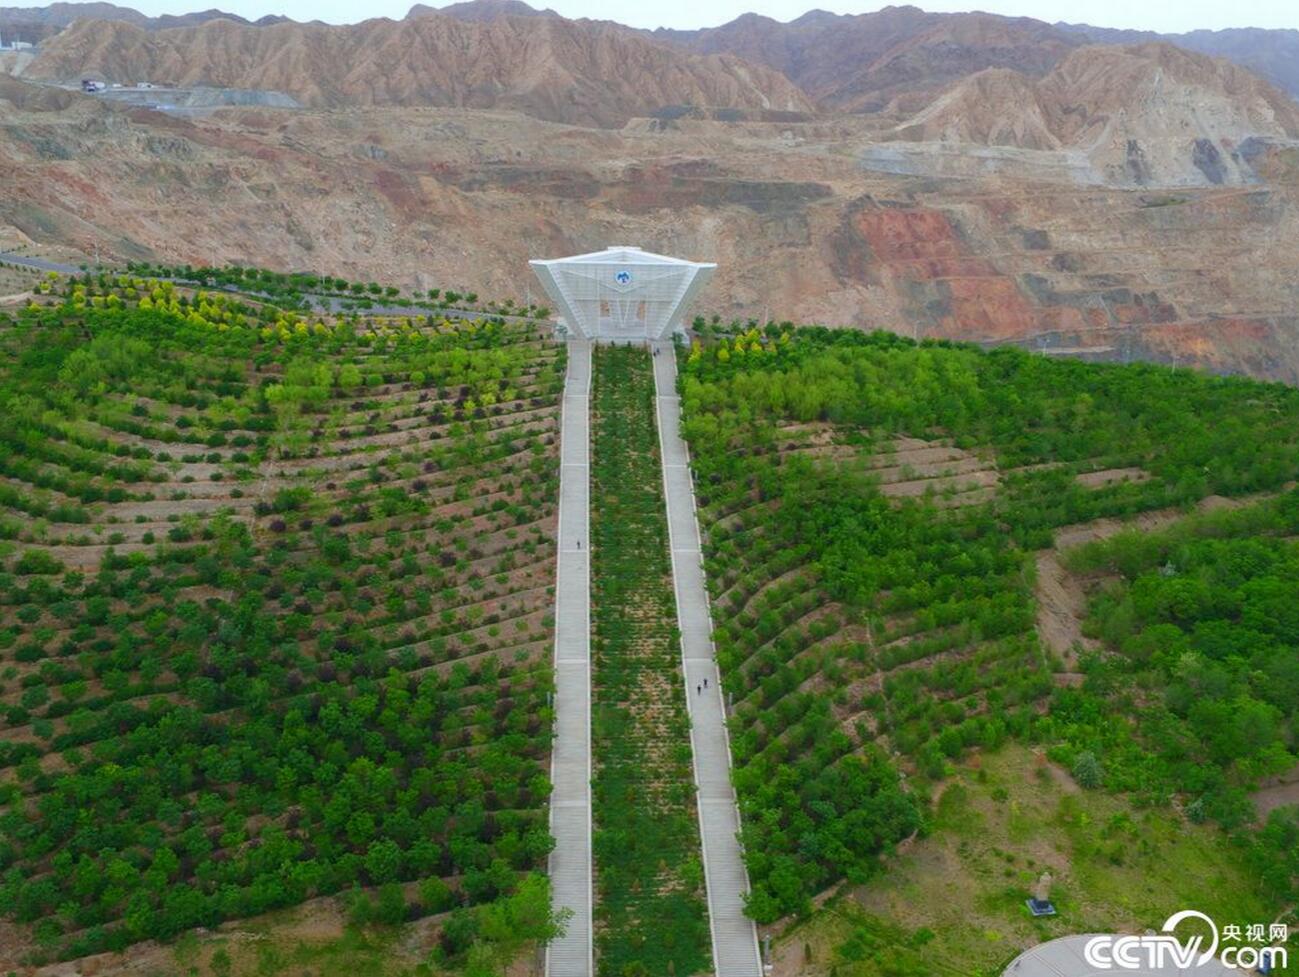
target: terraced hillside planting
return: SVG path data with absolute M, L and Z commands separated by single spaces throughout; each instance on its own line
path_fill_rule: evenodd
M 0 307 L 19 305 L 35 295 L 53 291 L 57 276 L 53 276 L 24 267 L 0 260 Z
M 1296 533 L 1299 529 L 1299 491 L 1253 500 L 1208 498 L 1189 514 L 1164 510 L 1144 514 L 1126 531 L 1105 520 L 1057 532 L 1061 575 L 1080 595 L 1080 680 L 1051 703 L 1051 729 L 1038 738 L 1052 747 L 1011 745 L 963 757 L 940 787 L 929 835 L 888 860 L 885 874 L 837 899 L 777 951 L 777 957 L 811 954 L 848 977 L 954 972 L 997 976 L 1020 948 L 1074 931 L 1138 932 L 1162 921 L 1174 907 L 1193 907 L 1215 918 L 1295 923 L 1292 896 L 1299 873 L 1299 792 L 1292 752 L 1296 703 Z M 1024 912 L 1022 896 L 1048 870 L 1057 918 L 1033 921 Z M 1086 534 L 1101 537 L 1080 545 L 1067 543 Z
M 917 345 L 888 334 L 859 335 L 773 327 L 764 334 L 752 329 L 690 350 L 682 367 L 683 430 L 692 448 L 723 682 L 735 701 L 732 738 L 747 860 L 754 889 L 748 910 L 761 922 L 809 908 L 811 896 L 840 880 L 863 882 L 878 872 L 878 855 L 927 826 L 928 795 L 962 755 L 1015 740 L 1038 745 L 1089 785 L 1136 792 L 1143 804 L 1200 799 L 1199 811 L 1233 829 L 1243 824 L 1237 799 L 1264 768 L 1214 762 L 1230 740 L 1178 741 L 1178 763 L 1150 747 L 1159 698 L 1126 697 L 1106 666 L 1049 651 L 1036 633 L 1035 554 L 1052 546 L 1056 529 L 1090 520 L 1191 505 L 1207 496 L 1278 492 L 1299 473 L 1299 392 L 1288 388 L 1148 366 L 1105 366 L 934 343 Z M 1277 718 L 1264 745 L 1268 771 L 1295 759 L 1294 723 Z
M 691 761 L 690 735 L 685 704 L 654 409 L 654 383 L 647 349 L 599 346 L 594 349 L 591 486 L 593 667 L 593 801 L 598 970 L 601 975 L 684 975 L 704 972 L 709 967 L 709 939 Z
M 223 267 L 154 265 L 146 263 L 130 263 L 127 270 L 134 276 L 166 280 L 195 287 L 255 294 L 259 300 L 281 307 L 303 309 L 327 304 L 351 311 L 360 311 L 397 306 L 427 311 L 477 309 L 485 313 L 546 319 L 550 312 L 544 307 L 517 307 L 513 299 L 479 301 L 479 296 L 473 292 L 460 293 L 452 289 L 430 288 L 412 294 L 404 292 L 396 286 L 370 282 L 349 281 L 335 276 L 304 272 L 284 273 L 263 268 L 228 265 Z
M 1246 786 L 1291 772 L 1295 732 L 1299 717 L 1299 490 L 1249 505 L 1193 514 L 1160 531 L 1129 531 L 1067 551 L 1064 562 L 1080 576 L 1091 599 L 1083 630 L 1109 653 L 1085 658 L 1086 685 L 1072 694 L 1068 704 L 1078 726 L 1087 729 L 1091 754 L 1108 758 L 1100 772 L 1105 782 L 1130 791 L 1149 792 L 1148 771 L 1152 762 L 1172 769 L 1175 786 L 1188 795 L 1187 814 L 1194 820 L 1240 824 L 1254 817 Z M 1278 832 L 1278 863 L 1269 876 L 1299 868 L 1293 839 L 1299 835 L 1299 810 L 1286 817 L 1289 833 Z M 1106 706 L 1113 699 L 1139 718 L 1135 725 L 1087 723 L 1083 717 Z M 1152 790 L 1169 790 L 1169 783 L 1161 777 Z
M 354 282 L 332 276 L 309 273 L 281 273 L 267 269 L 232 265 L 216 268 L 189 265 L 175 266 L 135 263 L 128 266 L 130 274 L 185 282 L 200 287 L 205 286 L 249 292 L 264 296 L 278 304 L 299 305 L 309 294 L 389 303 L 399 299 L 409 300 L 398 287 L 374 282 Z M 430 299 L 440 299 L 442 290 L 434 289 L 427 293 Z
M 551 843 L 546 823 L 558 408 L 565 354 L 529 322 L 298 316 L 243 296 L 206 293 L 134 276 L 100 276 L 59 283 L 57 301 L 0 318 L 0 546 L 0 911 L 32 929 L 39 957 L 79 956 L 357 888 L 356 917 L 392 921 L 455 910 L 438 951 L 447 962 L 491 937 L 468 907 L 536 891 Z

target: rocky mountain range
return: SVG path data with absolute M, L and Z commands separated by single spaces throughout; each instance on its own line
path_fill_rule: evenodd
M 1144 357 L 1299 381 L 1299 106 L 1266 80 L 1230 61 L 1159 41 L 1119 46 L 1063 26 L 977 14 L 935 15 L 904 6 L 850 18 L 816 12 L 785 25 L 752 15 L 707 32 L 644 32 L 600 21 L 574 21 L 509 0 L 478 0 L 439 10 L 416 6 L 403 21 L 375 20 L 346 27 L 290 23 L 249 25 L 220 17 L 182 28 L 80 19 L 44 42 L 18 78 L 0 76 L 0 244 L 54 246 L 119 259 L 251 263 L 525 298 L 527 257 L 594 250 L 616 240 L 719 261 L 705 310 L 995 342 L 1101 358 Z M 231 108 L 180 117 L 78 92 L 76 80 L 93 71 L 109 79 L 286 91 L 305 109 Z
M 1259 139 L 1287 140 L 1299 135 L 1294 101 L 1239 65 L 1156 41 L 1137 45 L 1086 44 L 1084 36 L 1037 21 L 980 14 L 929 14 L 909 6 L 849 17 L 813 12 L 786 25 L 751 15 L 711 31 L 644 33 L 604 21 L 572 21 L 514 0 L 472 0 L 440 11 L 417 5 L 403 21 L 376 19 L 349 26 L 285 23 L 259 26 L 218 18 L 193 26 L 158 29 L 117 21 L 79 20 L 44 43 L 23 78 L 65 83 L 88 74 L 123 83 L 146 78 L 155 84 L 275 91 L 311 107 L 384 105 L 516 110 L 541 119 L 583 126 L 619 127 L 640 116 L 669 120 L 688 113 L 790 121 L 814 114 L 862 116 L 876 128 L 881 142 L 980 146 L 1057 154 L 1037 164 L 1087 182 L 1140 186 L 1250 183 L 1258 177 L 1250 161 Z M 900 164 L 886 150 L 867 161 L 914 173 L 916 155 L 905 149 Z
M 1059 28 L 1082 36 L 1094 43 L 1117 44 L 1140 44 L 1152 41 L 1164 41 L 1185 49 L 1228 59 L 1266 79 L 1293 96 L 1299 97 L 1299 30 L 1246 28 L 1226 29 L 1214 31 L 1200 30 L 1175 34 L 1157 34 L 1153 32 L 1109 29 L 1087 25 L 1057 24 Z
M 690 31 L 663 29 L 645 33 L 658 40 L 695 52 L 732 54 L 782 72 L 815 99 L 839 107 L 878 108 L 889 93 L 936 86 L 989 67 L 1005 67 L 1032 75 L 1046 74 L 1074 47 L 1089 43 L 1135 45 L 1164 41 L 1185 49 L 1231 60 L 1299 97 L 1299 30 L 1243 28 L 1167 34 L 974 13 L 930 13 L 913 6 L 891 6 L 869 13 L 842 16 L 815 9 L 786 24 L 754 13 L 717 27 Z M 81 3 L 58 2 L 42 7 L 0 7 L 0 35 L 35 42 L 55 35 L 79 18 L 125 23 L 148 30 L 193 26 L 219 19 L 247 25 L 247 19 L 217 9 L 149 18 L 134 9 L 99 0 Z M 481 23 L 505 17 L 560 17 L 553 10 L 536 8 L 521 0 L 463 0 L 439 8 L 416 2 L 405 19 L 434 15 Z M 263 27 L 287 21 L 283 16 L 268 16 L 251 23 Z
M 145 29 L 152 30 L 195 25 L 218 19 L 230 20 L 237 23 L 263 26 L 288 21 L 286 17 L 269 15 L 252 22 L 237 15 L 214 9 L 175 15 L 147 16 L 134 9 L 99 0 L 89 2 L 56 2 L 43 7 L 0 7 L 0 33 L 6 41 L 18 40 L 37 43 L 57 34 L 77 20 L 96 20 L 125 23 Z
M 882 144 L 868 121 L 851 115 L 794 122 L 639 119 L 620 129 L 570 126 L 509 112 L 385 106 L 320 110 L 227 109 L 206 117 L 184 119 L 6 79 L 0 99 L 0 239 L 8 246 L 32 241 L 125 259 L 258 264 L 527 298 L 527 257 L 574 254 L 631 239 L 650 249 L 717 260 L 720 269 L 699 307 L 705 313 L 786 319 L 1027 346 L 1100 358 L 1146 358 L 1299 381 L 1299 151 L 1268 144 L 1254 158 L 1255 184 L 1141 191 L 981 169 L 958 178 L 885 172 L 861 166 L 862 155 Z
M 890 94 L 932 88 L 986 68 L 1005 67 L 1031 75 L 1045 75 L 1074 48 L 1086 44 L 1138 45 L 1163 42 L 1208 55 L 1227 58 L 1299 97 L 1299 30 L 1234 29 L 1173 34 L 1108 29 L 978 13 L 930 13 L 913 6 L 892 6 L 868 13 L 842 16 L 815 9 L 788 23 L 749 13 L 719 27 L 693 31 L 656 30 L 653 36 L 691 50 L 730 53 L 779 69 L 816 98 L 850 110 L 879 109 Z
M 289 94 L 306 106 L 414 105 L 517 109 L 540 118 L 583 125 L 614 126 L 669 106 L 713 106 L 744 110 L 804 113 L 814 110 L 807 96 L 779 72 L 723 54 L 682 53 L 612 25 L 547 18 L 500 17 L 484 22 L 441 16 L 419 16 L 398 22 L 379 19 L 345 27 L 290 23 L 260 27 L 216 19 L 194 27 L 148 30 L 121 22 L 79 21 L 46 43 L 23 77 L 38 80 L 62 80 L 93 73 L 118 82 L 144 78 L 155 83 L 272 90 Z
M 888 7 L 873 13 L 849 16 L 814 10 L 786 24 L 752 13 L 717 28 L 692 32 L 660 30 L 653 35 L 661 40 L 696 52 L 733 54 L 780 70 L 822 104 L 836 110 L 855 112 L 878 111 L 898 96 L 913 101 L 938 90 L 950 82 L 986 68 L 1002 67 L 1042 76 L 1083 41 L 1044 23 L 1026 18 L 1015 19 L 985 14 L 931 14 L 914 7 Z
M 559 17 L 560 15 L 549 8 L 537 9 L 520 0 L 463 0 L 441 7 L 434 7 L 418 2 L 408 10 L 406 20 L 429 15 L 447 16 L 466 21 L 488 22 L 504 16 L 527 17 Z
M 1286 140 L 1299 136 L 1299 104 L 1254 75 L 1225 60 L 1194 54 L 1165 43 L 1128 47 L 1094 45 L 1076 49 L 1042 79 L 1005 68 L 988 68 L 962 79 L 892 131 L 894 137 L 910 141 L 958 143 L 1070 152 L 1084 158 L 1101 181 L 1112 185 L 1245 184 L 1256 179 L 1250 164 L 1250 147 L 1262 137 Z

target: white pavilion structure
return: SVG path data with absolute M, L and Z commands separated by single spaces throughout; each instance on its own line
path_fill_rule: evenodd
M 716 264 L 691 261 L 647 252 L 633 246 L 612 246 L 602 251 L 556 259 L 530 260 L 530 264 L 570 334 L 587 339 L 661 340 L 683 329 L 683 312 L 716 270 Z

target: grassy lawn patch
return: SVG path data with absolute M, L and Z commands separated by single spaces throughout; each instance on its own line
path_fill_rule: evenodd
M 1022 950 L 1042 941 L 1077 932 L 1139 932 L 1160 926 L 1173 911 L 1195 907 L 1224 924 L 1273 920 L 1275 910 L 1261 884 L 1244 866 L 1235 844 L 1214 825 L 1192 825 L 1168 810 L 1138 809 L 1120 797 L 1080 791 L 1061 770 L 1046 764 L 1025 747 L 1011 746 L 979 757 L 978 767 L 960 766 L 936 803 L 932 834 L 890 860 L 882 877 L 829 903 L 811 922 L 788 933 L 778 955 L 789 973 L 819 974 L 835 968 L 840 977 L 934 974 L 996 975 Z M 1044 870 L 1054 877 L 1050 895 L 1060 914 L 1052 919 L 1033 920 L 1023 902 Z M 921 958 L 928 969 L 913 969 Z

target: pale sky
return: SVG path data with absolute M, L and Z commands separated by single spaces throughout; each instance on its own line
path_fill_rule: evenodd
M 1299 4 L 1294 0 L 1154 0 L 981 0 L 976 4 L 931 0 L 916 5 L 931 11 L 961 11 L 976 9 L 1012 16 L 1028 16 L 1049 22 L 1063 21 L 1105 27 L 1142 29 L 1173 33 L 1203 28 L 1254 27 L 1299 29 Z M 644 28 L 664 26 L 686 29 L 716 26 L 747 12 L 759 13 L 786 22 L 815 7 L 838 13 L 862 13 L 877 9 L 876 5 L 828 0 L 662 0 L 651 3 L 637 0 L 530 0 L 533 6 L 550 7 L 566 17 L 604 19 Z M 414 0 L 262 0 L 116 0 L 151 15 L 217 7 L 253 19 L 270 13 L 287 15 L 297 20 L 317 19 L 332 23 L 348 23 L 372 17 L 402 18 Z M 424 0 L 431 6 L 440 6 L 451 0 Z

